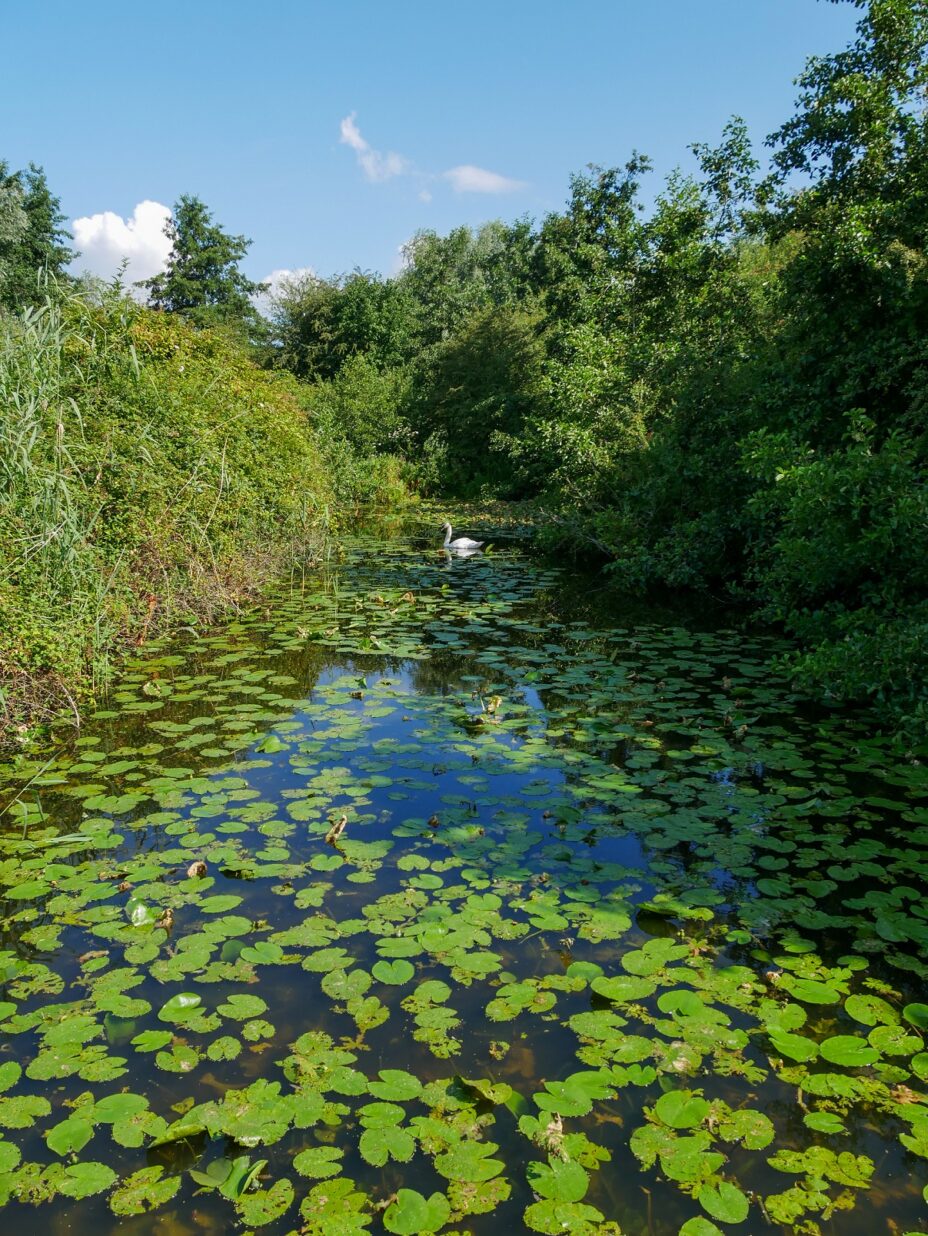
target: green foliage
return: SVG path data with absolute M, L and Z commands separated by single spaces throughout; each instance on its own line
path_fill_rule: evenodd
M 62 227 L 66 217 L 61 212 L 59 199 L 51 193 L 43 170 L 32 163 L 25 171 L 10 173 L 7 164 L 0 159 L 0 308 L 13 309 L 42 304 L 49 282 L 63 281 L 65 268 L 75 255 L 65 243 L 71 236 Z
M 407 423 L 402 411 L 408 396 L 409 383 L 405 371 L 396 369 L 378 370 L 368 353 L 356 353 L 345 362 L 331 381 L 317 383 L 309 389 L 306 396 L 317 424 L 320 438 L 328 443 L 341 440 L 362 459 L 376 454 L 398 454 L 408 449 L 410 436 Z
M 457 334 L 427 349 L 415 366 L 407 414 L 424 452 L 424 483 L 434 491 L 460 496 L 473 496 L 485 490 L 500 496 L 514 497 L 538 487 L 538 477 L 533 475 L 534 461 L 518 462 L 532 414 L 537 414 L 543 399 L 543 351 L 537 337 L 537 319 L 523 311 L 504 307 L 489 309 L 471 316 Z
M 163 231 L 173 244 L 165 270 L 142 283 L 149 293 L 149 302 L 152 307 L 183 315 L 200 326 L 255 326 L 259 319 L 251 297 L 267 287 L 247 279 L 238 266 L 252 243 L 243 236 L 230 235 L 213 221 L 211 212 L 199 198 L 183 194 L 175 205 Z
M 0 321 L 0 507 L 6 533 L 0 544 L 0 662 L 7 724 L 29 697 L 41 705 L 46 681 L 52 704 L 63 698 L 60 688 L 89 690 L 104 679 L 116 643 L 144 638 L 181 617 L 194 622 L 245 592 L 292 555 L 310 551 L 331 492 L 306 414 L 300 408 L 293 379 L 260 371 L 237 344 L 212 332 L 194 332 L 178 318 L 146 312 L 116 293 L 106 292 L 97 304 L 75 294 Z
M 402 453 L 415 464 L 420 487 L 447 496 L 541 496 L 558 511 L 546 544 L 606 560 L 615 579 L 628 589 L 689 588 L 749 603 L 761 619 L 778 623 L 796 642 L 787 664 L 798 687 L 825 700 L 876 704 L 883 725 L 915 742 L 928 732 L 928 618 L 925 557 L 928 378 L 928 115 L 923 104 L 928 75 L 928 16 L 920 0 L 861 0 L 856 37 L 846 50 L 808 61 L 794 114 L 770 139 L 772 171 L 762 180 L 744 122 L 733 118 L 716 145 L 696 144 L 696 173 L 673 173 L 648 210 L 640 200 L 650 161 L 636 152 L 618 168 L 593 167 L 572 179 L 566 207 L 541 220 L 418 234 L 405 250 L 406 266 L 393 280 L 311 281 L 286 304 L 281 321 L 281 361 L 299 372 L 325 379 L 315 399 L 345 426 L 356 451 Z
M 286 281 L 273 299 L 272 316 L 277 344 L 275 362 L 305 379 L 326 381 L 337 376 L 343 364 L 363 355 L 376 370 L 403 364 L 415 347 L 413 339 L 412 303 L 403 284 L 355 269 L 348 277 L 326 280 L 312 274 Z

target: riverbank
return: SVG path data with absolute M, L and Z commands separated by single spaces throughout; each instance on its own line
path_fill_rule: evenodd
M 0 456 L 3 460 L 0 500 L 0 741 L 28 740 L 31 728 L 66 709 L 76 714 L 101 691 L 123 652 L 177 626 L 201 627 L 241 605 L 293 563 L 313 563 L 323 554 L 333 517 L 334 487 L 295 379 L 260 369 L 237 341 L 217 331 L 195 331 L 178 318 L 145 310 L 114 290 L 95 301 L 76 295 L 58 297 L 41 310 L 0 319 Z

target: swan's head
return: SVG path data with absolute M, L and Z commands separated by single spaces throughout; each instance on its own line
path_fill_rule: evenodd
M 450 523 L 446 521 L 441 526 L 441 531 L 450 531 L 451 527 Z

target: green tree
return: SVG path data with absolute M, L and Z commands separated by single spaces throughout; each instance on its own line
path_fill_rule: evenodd
M 212 213 L 199 198 L 184 194 L 174 206 L 172 216 L 165 225 L 165 233 L 173 244 L 165 271 L 139 284 L 148 290 L 151 307 L 181 314 L 199 325 L 228 325 L 254 329 L 258 325 L 259 315 L 252 299 L 256 294 L 267 290 L 268 285 L 250 281 L 238 266 L 252 243 L 243 236 L 231 235 L 213 220 Z
M 534 457 L 521 450 L 531 416 L 541 416 L 543 404 L 543 349 L 538 338 L 536 317 L 525 311 L 501 305 L 476 312 L 455 335 L 426 350 L 413 369 L 408 416 L 417 433 L 421 451 L 420 462 L 427 469 L 426 484 L 439 491 L 471 498 L 485 491 L 505 498 L 538 491 L 541 478 L 533 473 Z
M 43 303 L 48 285 L 42 276 L 47 275 L 58 281 L 66 278 L 65 267 L 76 255 L 65 243 L 71 236 L 62 226 L 65 221 L 58 198 L 51 193 L 43 170 L 32 163 L 25 171 L 10 173 L 7 163 L 0 162 L 0 304 L 12 310 Z
M 326 279 L 310 274 L 286 283 L 274 298 L 272 315 L 277 343 L 275 362 L 305 379 L 332 380 L 349 359 L 362 354 L 379 370 L 403 364 L 417 349 L 412 301 L 404 284 L 370 272 L 355 270 L 348 275 Z

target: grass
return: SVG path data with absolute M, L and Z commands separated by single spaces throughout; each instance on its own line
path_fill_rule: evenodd
M 0 545 L 0 737 L 26 737 L 35 723 L 65 709 L 78 716 L 83 702 L 102 693 L 121 650 L 179 623 L 202 624 L 248 599 L 269 577 L 322 552 L 334 494 L 328 469 L 294 378 L 260 369 L 237 342 L 217 332 L 195 331 L 175 317 L 144 310 L 113 289 L 96 296 L 58 295 L 40 309 L 0 318 L 0 514 L 5 532 Z

